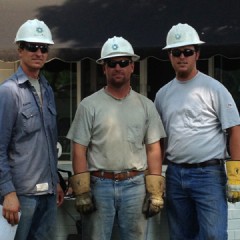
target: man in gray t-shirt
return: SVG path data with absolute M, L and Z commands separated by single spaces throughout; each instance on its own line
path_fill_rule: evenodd
M 230 202 L 240 201 L 240 120 L 237 108 L 232 97 L 225 87 L 218 81 L 198 71 L 195 66 L 200 54 L 199 45 L 205 43 L 200 40 L 196 30 L 187 24 L 180 23 L 172 27 L 167 36 L 167 45 L 164 49 L 168 50 L 169 58 L 177 76 L 157 92 L 155 102 L 156 107 L 162 119 L 167 135 L 165 150 L 165 157 L 168 163 L 166 174 L 166 201 L 168 209 L 169 234 L 171 239 L 204 239 L 227 240 L 227 197 Z M 226 133 L 229 133 L 231 159 L 226 162 L 228 182 L 226 195 L 226 177 L 224 161 L 228 156 L 226 146 Z
M 163 206 L 164 179 L 161 175 L 162 169 L 162 163 L 160 139 L 165 137 L 165 132 L 160 118 L 152 101 L 131 89 L 130 78 L 134 70 L 134 62 L 140 58 L 134 52 L 130 43 L 122 37 L 114 37 L 107 40 L 102 47 L 101 58 L 96 62 L 103 65 L 103 70 L 107 80 L 107 86 L 81 101 L 79 105 L 73 122 L 67 137 L 73 141 L 73 165 L 74 175 L 71 180 L 72 187 L 76 195 L 76 209 L 82 214 L 83 226 L 83 238 L 88 239 L 110 239 L 115 218 L 117 219 L 121 237 L 125 240 L 135 239 L 142 240 L 146 237 L 147 218 L 158 214 Z

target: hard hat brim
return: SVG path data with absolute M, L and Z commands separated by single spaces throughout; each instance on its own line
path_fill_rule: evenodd
M 52 45 L 54 44 L 54 42 L 49 40 L 44 40 L 44 39 L 42 40 L 38 38 L 26 38 L 20 39 L 22 38 L 16 39 L 16 37 L 14 41 L 15 43 L 22 42 L 36 43 L 40 43 Z
M 167 45 L 163 48 L 161 49 L 165 50 L 179 47 L 194 45 L 200 45 L 206 43 L 202 41 L 197 41 L 199 42 L 193 42 L 195 43 L 191 42 L 176 43 Z
M 97 61 L 96 59 L 96 63 L 101 64 L 103 64 L 105 59 L 119 57 L 131 57 L 134 62 L 139 60 L 140 58 L 141 57 L 135 54 L 130 55 L 132 54 L 126 54 L 120 53 L 116 54 L 118 53 L 110 55 L 109 55 L 105 57 L 99 58 Z

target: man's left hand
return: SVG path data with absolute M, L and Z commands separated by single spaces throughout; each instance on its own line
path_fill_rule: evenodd
M 58 207 L 62 205 L 64 201 L 64 193 L 62 188 L 58 182 L 57 187 L 57 205 Z
M 227 195 L 228 201 L 233 203 L 238 202 L 240 201 L 240 160 L 228 160 L 226 163 L 226 167 L 228 180 L 227 185 Z
M 142 210 L 146 217 L 147 218 L 149 218 L 159 213 L 164 206 L 163 193 L 164 195 L 165 185 L 165 179 L 163 176 L 157 175 L 148 175 L 145 177 L 146 185 L 146 195 L 143 206 Z

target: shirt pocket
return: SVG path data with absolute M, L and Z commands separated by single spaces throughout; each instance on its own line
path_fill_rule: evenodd
M 29 133 L 27 134 L 32 133 L 40 130 L 41 127 L 40 114 L 37 108 L 31 107 L 32 108 L 23 109 L 22 113 L 23 121 L 23 128 L 24 132 Z
M 131 151 L 134 152 L 136 152 L 142 149 L 144 145 L 143 143 L 143 139 L 142 130 L 140 126 L 128 126 L 127 133 L 127 139 L 129 143 Z
M 194 130 L 196 130 L 204 124 L 203 119 L 203 112 L 201 108 L 193 107 L 184 110 L 184 123 L 185 127 L 190 128 Z

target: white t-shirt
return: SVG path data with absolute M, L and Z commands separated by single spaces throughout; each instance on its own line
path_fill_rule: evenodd
M 226 129 L 240 124 L 239 114 L 235 103 L 232 97 L 226 88 L 218 81 L 200 72 L 192 79 L 184 82 L 174 79 L 159 90 L 156 95 L 155 105 L 161 117 L 168 137 L 167 141 L 166 156 L 168 160 L 178 163 L 197 163 L 213 159 L 223 159 L 227 157 L 226 146 Z
M 161 138 L 165 137 L 165 132 L 162 123 L 154 105 L 151 100 L 131 90 L 128 96 L 124 99 L 118 100 L 107 94 L 104 89 L 102 89 L 81 101 L 78 107 L 73 123 L 68 133 L 67 137 L 75 142 L 88 147 L 87 153 L 88 167 L 90 171 L 99 170 L 115 171 L 132 170 L 145 170 L 147 167 L 147 162 L 145 144 L 150 144 L 156 142 Z

